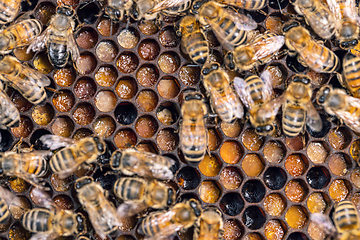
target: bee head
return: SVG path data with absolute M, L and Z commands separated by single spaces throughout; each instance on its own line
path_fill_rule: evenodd
M 211 71 L 216 70 L 220 68 L 220 64 L 216 62 L 210 62 L 212 63 L 205 64 L 203 67 L 202 72 L 201 70 L 202 75 L 208 75 Z
M 198 12 L 200 16 L 210 19 L 213 19 L 218 17 L 219 13 L 218 9 L 220 8 L 215 2 L 211 1 L 204 3 L 203 4 L 199 9 Z
M 190 11 L 191 13 L 195 15 L 196 14 L 198 14 L 200 8 L 206 1 L 199 0 L 195 0 L 193 3 L 192 7 Z
M 332 90 L 333 89 L 329 86 L 323 86 L 318 92 L 316 96 L 316 100 L 319 105 L 323 105 L 325 102 L 328 96 Z
M 192 93 L 187 93 L 184 98 L 185 101 L 196 100 L 201 100 L 199 101 L 203 100 L 203 95 L 201 93 L 197 92 L 190 92 Z
M 282 27 L 282 30 L 284 33 L 289 31 L 290 29 L 301 25 L 300 24 L 298 21 L 287 21 L 289 22 L 285 22 Z
M 120 11 L 117 9 L 112 7 L 106 6 L 104 10 L 105 13 L 112 21 L 117 22 L 118 22 L 121 16 Z
M 167 206 L 169 206 L 173 205 L 175 201 L 175 196 L 176 198 L 174 190 L 171 188 L 169 188 L 168 191 L 168 195 L 167 204 L 166 202 Z
M 116 150 L 118 151 L 115 151 L 112 155 L 110 159 L 110 165 L 113 170 L 119 170 L 120 168 L 121 161 L 122 157 L 122 152 L 120 150 Z
M 93 137 L 94 142 L 95 140 L 96 146 L 97 148 L 100 153 L 105 153 L 106 147 L 106 145 L 104 141 L 98 137 L 96 136 L 97 137 Z
M 194 211 L 195 216 L 198 217 L 201 215 L 202 209 L 200 203 L 198 201 L 194 199 L 190 199 L 188 202 L 189 202 L 189 205 Z
M 84 186 L 89 184 L 93 182 L 93 178 L 91 177 L 85 176 L 83 177 L 82 177 L 76 180 L 74 187 L 75 187 L 76 191 L 77 191 L 84 187 Z
M 233 54 L 232 52 L 228 52 L 225 56 L 224 59 L 224 63 L 225 67 L 229 69 L 230 70 L 234 70 L 235 68 L 234 60 L 233 58 Z
M 74 15 L 75 13 L 74 9 L 72 7 L 68 6 L 60 6 L 62 7 L 58 7 L 56 11 L 59 14 L 63 14 L 70 17 Z
M 344 49 L 345 50 L 351 49 L 357 46 L 358 44 L 358 40 L 356 39 L 351 39 L 353 40 L 342 42 L 340 42 L 340 48 Z
M 304 75 L 302 75 L 298 74 L 293 76 L 291 81 L 293 82 L 297 82 L 302 83 L 307 85 L 310 84 L 311 80 L 308 76 Z
M 271 124 L 268 125 L 264 125 L 258 126 L 255 128 L 255 132 L 259 134 L 260 135 L 271 135 L 271 133 L 275 130 L 273 125 L 269 125 Z
M 78 224 L 77 227 L 77 234 L 82 234 L 86 232 L 86 220 L 84 216 L 81 213 L 77 213 L 76 216 L 76 220 Z
M 139 20 L 139 17 L 140 15 L 137 7 L 134 2 L 134 5 L 131 7 L 130 12 L 131 17 L 135 20 Z

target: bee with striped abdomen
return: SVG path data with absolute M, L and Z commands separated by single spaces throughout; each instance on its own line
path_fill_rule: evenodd
M 124 174 L 129 176 L 136 175 L 143 177 L 150 178 L 155 178 L 165 180 L 171 180 L 174 176 L 173 170 L 175 167 L 175 161 L 169 157 L 163 156 L 148 152 L 143 151 L 139 151 L 135 149 L 129 149 L 119 150 L 114 151 L 110 159 L 110 165 L 112 169 L 116 171 L 120 171 Z
M 19 12 L 21 7 L 21 4 L 22 0 L 11 0 L 13 1 L 5 0 L 0 0 L 0 24 L 6 24 L 13 21 L 15 19 Z
M 216 208 L 214 207 L 208 207 L 203 210 L 203 211 L 201 215 L 198 219 L 196 225 L 194 233 L 194 240 L 222 240 L 223 238 L 222 236 L 224 232 L 223 225 L 223 221 L 221 212 Z
M 182 36 L 181 41 L 181 46 L 184 52 L 188 54 L 193 62 L 199 65 L 205 64 L 208 58 L 209 52 L 209 45 L 201 28 L 199 23 L 194 16 L 189 15 L 182 18 L 179 27 L 179 32 Z
M 326 4 L 324 4 L 322 0 L 296 0 L 292 3 L 295 9 L 298 14 L 304 16 L 308 24 L 310 25 L 317 35 L 324 39 L 330 39 L 334 35 L 336 30 L 335 23 L 335 19 L 333 15 L 328 8 Z
M 156 239 L 161 240 L 166 239 L 178 231 L 187 229 L 193 226 L 201 214 L 202 211 L 200 203 L 196 199 L 191 199 L 184 202 L 180 202 L 173 206 L 168 210 L 154 212 L 150 214 L 142 220 L 138 229 L 138 233 L 146 236 L 145 239 L 150 240 L 154 240 Z
M 0 59 L 0 79 L 6 83 L 10 85 L 20 92 L 27 100 L 33 104 L 41 104 L 45 101 L 47 97 L 46 92 L 44 87 L 50 85 L 50 79 L 45 75 L 36 70 L 29 67 L 23 64 L 14 57 L 7 55 Z
M 59 178 L 66 178 L 79 168 L 78 167 L 84 163 L 90 164 L 96 161 L 99 156 L 105 153 L 106 149 L 106 144 L 103 139 L 97 136 L 93 137 L 86 137 L 79 140 L 75 140 L 55 135 L 44 135 L 39 139 L 43 144 L 51 150 L 55 150 L 63 147 L 65 147 L 55 153 L 50 160 L 50 168 L 54 173 L 58 174 Z
M 339 69 L 340 65 L 340 61 L 338 57 L 331 50 L 319 43 L 314 40 L 311 36 L 308 30 L 303 27 L 297 22 L 288 22 L 283 26 L 283 30 L 285 33 L 285 42 L 290 51 L 293 51 L 298 54 L 298 58 L 299 62 L 305 66 L 307 66 L 316 72 L 325 73 L 331 73 L 335 72 Z M 289 52 L 289 54 L 295 54 L 290 52 Z
M 19 125 L 20 119 L 20 115 L 19 111 L 16 107 L 15 105 L 8 96 L 3 90 L 0 90 L 0 128 L 2 129 L 6 129 L 6 127 L 12 128 L 14 127 L 18 127 Z M 1 83 L 0 83 L 1 86 L 3 84 Z M 1 89 L 4 87 L 0 87 Z
M 4 226 L 10 223 L 11 221 L 11 216 L 10 207 L 15 206 L 19 207 L 19 208 L 23 209 L 21 202 L 17 196 L 8 190 L 0 186 L 0 225 L 3 226 Z
M 226 67 L 231 70 L 244 71 L 249 70 L 260 65 L 262 65 L 270 61 L 275 54 L 281 49 L 285 42 L 284 36 L 267 33 L 268 34 L 263 34 L 257 37 L 247 44 L 236 47 L 234 51 L 227 53 L 224 58 L 225 64 Z
M 204 118 L 207 113 L 207 109 L 202 94 L 197 92 L 190 92 L 185 95 L 183 104 L 181 108 L 182 121 L 180 125 L 179 135 L 180 143 L 180 148 L 184 155 L 185 160 L 191 165 L 196 165 L 200 163 L 203 159 L 205 155 L 207 148 L 207 131 L 205 126 L 205 122 Z
M 216 0 L 219 2 L 223 4 L 224 4 L 240 8 L 248 10 L 259 10 L 263 8 L 264 8 L 267 3 L 267 0 Z
M 41 150 L 31 151 L 31 149 L 22 150 L 20 153 L 9 151 L 5 152 L 0 155 L 0 173 L 9 176 L 15 176 L 19 178 L 23 179 L 38 187 L 43 188 L 43 183 L 38 178 L 45 176 L 48 170 L 46 158 L 52 156 L 52 152 L 50 151 Z
M 264 71 L 260 77 L 252 74 L 248 76 L 244 79 L 237 77 L 234 78 L 234 85 L 235 89 L 243 103 L 248 109 L 250 123 L 252 124 L 258 134 L 263 135 L 271 135 L 275 130 L 275 117 L 277 113 L 278 109 L 273 106 L 268 109 L 275 112 L 275 114 L 262 114 L 266 109 L 262 109 L 261 106 L 269 102 L 273 96 L 273 92 L 271 83 L 270 74 L 268 71 Z
M 28 20 L 21 21 L 10 26 L 6 28 L 0 32 L 0 54 L 5 54 L 11 52 L 12 49 L 19 47 L 25 46 L 30 44 L 33 39 L 37 37 L 41 33 L 42 29 L 42 25 L 38 20 L 34 19 L 26 19 Z
M 176 16 L 183 15 L 185 11 L 186 11 L 191 8 L 192 1 L 190 0 L 160 0 L 162 1 L 157 1 L 155 6 L 146 13 L 151 14 L 157 13 L 161 11 L 162 14 L 169 16 Z
M 93 178 L 85 176 L 76 180 L 74 187 L 75 187 L 79 201 L 89 215 L 90 220 L 96 232 L 102 239 L 106 239 L 108 235 L 116 231 L 119 226 L 121 225 L 116 214 L 116 210 L 110 201 L 106 198 L 104 194 L 104 190 L 99 183 L 95 182 Z
M 205 88 L 210 97 L 211 106 L 219 116 L 222 121 L 227 122 L 232 122 L 236 120 L 236 118 L 242 118 L 244 113 L 242 105 L 240 101 L 230 86 L 230 80 L 228 74 L 224 70 L 220 68 L 220 64 L 216 62 L 212 62 L 204 65 L 201 71 L 201 77 Z
M 115 182 L 113 189 L 115 195 L 124 201 L 120 206 L 118 210 L 118 214 L 124 217 L 128 217 L 133 216 L 150 207 L 156 209 L 162 209 L 171 206 L 175 201 L 176 196 L 175 192 L 172 188 L 167 186 L 163 183 L 154 179 L 149 181 L 145 179 L 136 177 L 133 178 L 129 177 L 122 177 Z
M 348 52 L 343 59 L 343 76 L 340 76 L 341 79 L 343 84 L 351 93 L 354 97 L 359 98 L 360 98 L 360 58 L 352 53 Z
M 23 214 L 20 220 L 24 228 L 29 231 L 36 234 L 30 239 L 35 240 L 40 240 L 45 239 L 50 240 L 55 239 L 61 236 L 72 236 L 82 234 L 86 231 L 86 221 L 84 216 L 80 213 L 74 213 L 73 211 L 67 210 L 62 209 L 55 204 L 46 194 L 42 192 L 37 189 L 33 189 L 32 194 L 41 200 L 41 205 L 47 208 L 35 208 L 30 210 Z
M 76 61 L 80 55 L 79 50 L 75 41 L 73 34 L 75 27 L 75 22 L 73 19 L 75 12 L 72 7 L 63 5 L 57 8 L 56 13 L 51 19 L 48 27 L 41 35 L 36 38 L 28 48 L 27 52 L 33 51 L 36 52 L 40 51 L 46 47 L 47 51 L 48 57 L 52 65 L 57 68 L 62 68 L 67 64 L 70 52 L 73 62 L 77 62 Z
M 316 97 L 318 104 L 322 105 L 327 113 L 331 115 L 336 116 L 340 119 L 351 129 L 356 132 L 360 133 L 360 99 L 350 96 L 342 89 L 334 89 L 330 86 L 323 86 L 318 92 Z
M 236 12 L 232 9 L 223 7 L 224 5 L 214 1 L 209 1 L 202 4 L 201 7 L 195 12 L 198 12 L 197 17 L 202 25 L 206 27 L 210 27 L 219 41 L 225 49 L 229 51 L 233 51 L 235 47 L 239 46 L 242 44 L 246 43 L 247 39 L 248 32 L 257 28 L 257 23 L 252 19 L 242 14 Z

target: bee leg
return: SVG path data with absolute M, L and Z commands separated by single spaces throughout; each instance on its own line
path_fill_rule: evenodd
M 53 88 L 49 87 L 45 87 L 45 89 L 55 93 L 59 93 L 59 91 Z
M 21 137 L 19 141 L 14 145 L 13 150 L 14 152 L 19 153 L 20 153 L 20 148 L 23 141 L 23 137 Z

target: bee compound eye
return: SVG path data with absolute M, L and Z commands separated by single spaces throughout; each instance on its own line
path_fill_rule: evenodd
M 111 167 L 114 169 L 116 169 L 120 167 L 121 160 L 122 154 L 122 152 L 118 151 L 116 152 L 115 152 L 111 158 Z

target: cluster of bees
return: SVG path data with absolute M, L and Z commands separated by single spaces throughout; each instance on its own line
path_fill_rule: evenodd
M 192 91 L 185 94 L 181 110 L 182 120 L 180 127 L 180 148 L 189 164 L 196 166 L 204 157 L 208 146 L 205 119 L 210 116 L 217 116 L 224 122 L 231 123 L 238 119 L 248 119 L 259 135 L 275 136 L 281 129 L 286 137 L 295 137 L 305 130 L 306 124 L 312 132 L 321 132 L 324 123 L 312 101 L 311 78 L 306 75 L 295 74 L 290 80 L 286 89 L 282 95 L 275 97 L 269 72 L 265 70 L 260 74 L 246 73 L 245 78 L 237 77 L 230 79 L 226 69 L 242 73 L 269 62 L 279 54 L 297 55 L 298 61 L 313 71 L 321 73 L 337 73 L 341 82 L 350 94 L 343 89 L 334 89 L 330 86 L 323 86 L 316 95 L 316 101 L 330 115 L 336 116 L 355 132 L 360 132 L 359 112 L 360 108 L 360 58 L 352 53 L 346 53 L 342 63 L 343 71 L 340 75 L 341 61 L 333 52 L 318 41 L 297 21 L 293 19 L 282 25 L 283 35 L 256 32 L 257 24 L 252 18 L 240 13 L 235 8 L 258 11 L 266 5 L 266 0 L 221 0 L 217 1 L 165 0 L 109 0 L 102 10 L 114 22 L 120 21 L 126 16 L 138 20 L 161 20 L 162 15 L 177 16 L 188 11 L 192 13 L 183 17 L 178 27 L 182 49 L 196 65 L 201 66 L 201 81 L 209 96 L 211 111 L 207 107 L 205 98 L 200 92 Z M 118 179 L 113 187 L 113 194 L 123 201 L 117 210 L 106 197 L 104 189 L 90 177 L 80 177 L 74 184 L 79 201 L 87 212 L 97 234 L 104 239 L 121 226 L 122 219 L 136 215 L 150 207 L 158 210 L 142 219 L 138 232 L 148 239 L 165 239 L 181 229 L 186 229 L 196 225 L 194 239 L 222 239 L 223 223 L 220 211 L 214 207 L 203 208 L 197 200 L 189 199 L 176 203 L 176 191 L 163 182 L 174 178 L 175 161 L 167 157 L 131 149 L 113 151 L 109 161 L 112 169 L 127 176 Z M 19 13 L 21 0 L 0 0 L 0 25 L 15 21 L 0 32 L 0 77 L 1 81 L 0 102 L 0 124 L 2 128 L 19 126 L 20 113 L 4 91 L 6 85 L 16 88 L 31 104 L 42 104 L 47 97 L 45 88 L 51 84 L 49 78 L 7 54 L 15 48 L 29 45 L 28 50 L 36 52 L 46 48 L 49 60 L 54 67 L 63 68 L 71 57 L 75 63 L 80 54 L 74 39 L 75 13 L 72 7 L 61 3 L 44 32 L 40 22 L 26 14 L 15 19 Z M 93 163 L 108 150 L 101 136 L 87 137 L 77 141 L 54 135 L 44 135 L 39 140 L 50 150 L 16 149 L 2 154 L 0 160 L 0 173 L 21 178 L 37 187 L 36 194 L 41 196 L 41 207 L 26 211 L 21 220 L 23 227 L 36 234 L 31 239 L 53 239 L 57 237 L 78 235 L 78 239 L 89 239 L 83 235 L 86 231 L 86 222 L 82 214 L 60 209 L 44 192 L 46 188 L 41 180 L 49 168 L 61 178 L 68 177 L 81 166 Z M 337 44 L 344 50 L 350 50 L 358 45 L 360 20 L 354 0 L 328 0 L 327 4 L 319 0 L 296 0 L 293 4 L 296 10 L 319 37 L 327 41 L 335 36 Z M 360 220 L 355 206 L 350 201 L 342 201 L 336 205 L 333 219 L 336 229 L 326 216 L 314 214 L 312 220 L 322 226 L 327 233 L 346 239 L 350 236 L 359 236 Z M 210 27 L 225 51 L 224 66 L 209 60 L 210 49 L 204 33 Z M 10 220 L 9 206 L 18 204 L 16 197 L 2 187 L 0 224 Z M 282 106 L 282 124 L 277 123 L 276 116 Z M 281 50 L 285 44 L 287 49 Z

